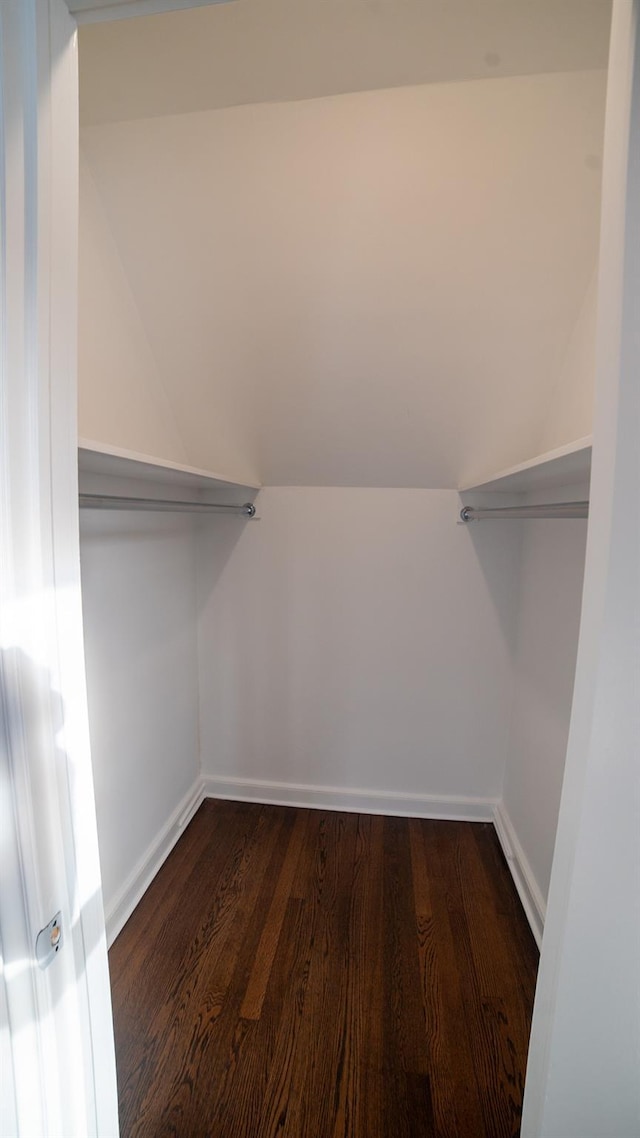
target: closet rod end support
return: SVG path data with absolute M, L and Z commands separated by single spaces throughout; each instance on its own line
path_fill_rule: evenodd
M 467 523 L 473 520 L 471 514 L 471 510 L 472 508 L 468 506 L 464 506 L 460 512 L 460 517 L 463 523 Z
M 256 506 L 252 503 L 245 503 L 242 508 L 245 515 L 251 518 L 255 517 L 256 511 Z

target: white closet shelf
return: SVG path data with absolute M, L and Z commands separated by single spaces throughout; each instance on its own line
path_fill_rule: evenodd
M 588 481 L 590 476 L 592 437 L 588 436 L 506 469 L 479 477 L 460 486 L 458 490 L 467 492 L 473 490 L 510 493 L 525 493 L 530 491 L 560 489 Z
M 261 488 L 259 483 L 226 477 L 213 472 L 84 439 L 78 439 L 78 466 L 80 474 L 100 475 L 137 480 L 165 486 L 190 488 L 197 491 L 235 490 L 255 491 Z

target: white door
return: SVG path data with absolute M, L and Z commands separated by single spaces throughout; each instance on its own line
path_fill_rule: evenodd
M 3 957 L 0 990 L 0 1132 L 4 1137 L 115 1138 L 118 1132 L 113 1034 L 87 722 L 80 592 L 76 450 L 76 368 L 78 99 L 75 24 L 62 0 L 2 0 L 0 7 L 0 751 L 0 939 Z
M 533 1020 L 522 1124 L 522 1138 L 638 1138 L 640 1131 L 640 508 L 640 0 L 614 0 L 604 157 L 598 305 L 597 370 L 591 500 L 581 624 L 569 742 Z

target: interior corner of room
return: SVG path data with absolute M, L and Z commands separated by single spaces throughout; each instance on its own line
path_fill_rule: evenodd
M 83 493 L 236 503 L 255 500 L 258 518 L 82 511 L 82 572 L 93 759 L 107 923 L 113 939 L 203 795 L 437 817 L 493 820 L 537 941 L 541 942 L 567 741 L 578 633 L 586 532 L 584 520 L 493 520 L 461 525 L 460 509 L 588 499 L 607 36 L 599 7 L 553 60 L 516 41 L 501 65 L 476 59 L 466 41 L 449 40 L 447 62 L 416 58 L 408 34 L 396 59 L 372 49 L 360 75 L 328 74 L 321 44 L 306 76 L 299 75 L 280 44 L 256 55 L 261 31 L 243 26 L 254 67 L 233 69 L 240 13 L 225 5 L 171 16 L 174 48 L 187 52 L 193 74 L 166 80 L 166 42 L 144 19 L 81 28 L 80 468 Z M 214 24 L 224 32 L 205 80 L 199 45 Z

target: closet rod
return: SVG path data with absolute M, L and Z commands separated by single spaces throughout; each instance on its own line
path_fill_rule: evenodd
M 148 511 L 209 513 L 221 511 L 236 513 L 249 517 L 254 517 L 257 508 L 251 503 L 245 503 L 241 505 L 209 503 L 189 500 L 168 500 L 152 498 L 80 493 L 79 498 L 80 509 L 113 510 Z
M 491 518 L 514 519 L 539 518 L 588 518 L 589 501 L 575 501 L 569 502 L 502 507 L 476 507 L 466 506 L 461 509 L 460 516 L 463 522 Z

